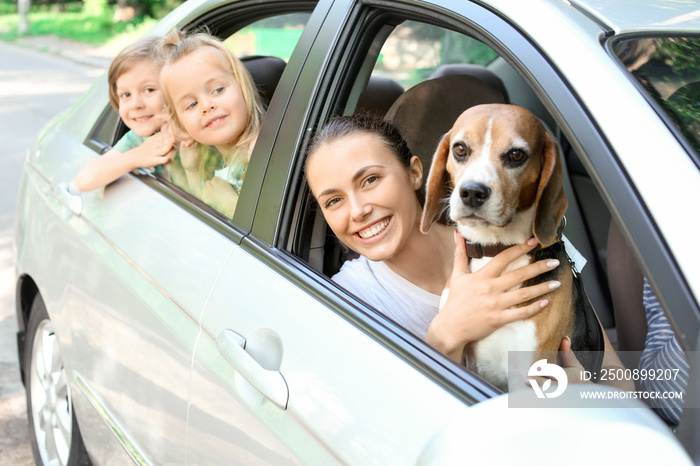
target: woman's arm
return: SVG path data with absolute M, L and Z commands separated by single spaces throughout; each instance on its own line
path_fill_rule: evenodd
M 548 293 L 559 286 L 559 282 L 551 281 L 527 287 L 512 289 L 528 280 L 553 269 L 560 265 L 558 260 L 542 260 L 503 274 L 508 265 L 534 248 L 539 243 L 533 238 L 524 244 L 513 246 L 500 253 L 485 266 L 475 273 L 470 273 L 468 269 L 468 260 L 464 239 L 455 232 L 456 245 L 453 271 L 449 284 L 449 295 L 443 307 L 431 323 L 426 336 L 426 342 L 456 362 L 460 362 L 464 346 L 468 343 L 483 339 L 504 325 L 514 321 L 526 319 L 536 314 L 548 304 L 548 299 L 537 300 L 523 307 L 513 307 Z

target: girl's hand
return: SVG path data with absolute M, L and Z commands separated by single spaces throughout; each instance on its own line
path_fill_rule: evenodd
M 511 263 L 534 248 L 538 242 L 533 238 L 526 243 L 514 246 L 502 251 L 485 266 L 475 273 L 470 273 L 468 269 L 468 259 L 464 239 L 455 231 L 456 246 L 453 270 L 449 285 L 449 295 L 444 306 L 431 323 L 426 338 L 426 342 L 455 361 L 460 362 L 463 349 L 466 344 L 483 339 L 504 325 L 533 316 L 548 304 L 547 299 L 537 300 L 521 307 L 514 307 L 533 300 L 559 287 L 559 281 L 551 281 L 523 288 L 512 289 L 528 280 L 553 269 L 560 265 L 558 260 L 542 260 L 508 272 L 503 273 Z
M 183 167 L 185 171 L 192 172 L 198 172 L 200 167 L 199 167 L 201 155 L 200 151 L 197 146 L 190 145 L 186 145 L 182 142 L 179 149 L 180 159 Z
M 232 218 L 237 204 L 238 196 L 230 183 L 218 177 L 214 177 L 205 182 L 202 191 L 202 201 L 206 203 L 226 216 Z
M 170 133 L 176 142 L 179 147 L 191 147 L 195 142 L 194 140 L 188 133 L 177 128 L 173 125 L 167 122 L 161 127 L 161 131 Z

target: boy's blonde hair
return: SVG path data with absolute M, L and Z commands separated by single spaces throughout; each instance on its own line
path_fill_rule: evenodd
M 255 142 L 261 126 L 264 112 L 261 98 L 254 80 L 244 65 L 219 39 L 207 32 L 203 31 L 185 32 L 173 28 L 163 39 L 162 48 L 164 52 L 164 62 L 160 77 L 161 86 L 169 117 L 170 123 L 179 129 L 186 132 L 177 115 L 171 98 L 164 85 L 164 78 L 167 74 L 170 66 L 202 47 L 211 47 L 219 53 L 220 61 L 223 68 L 231 73 L 241 89 L 248 113 L 248 122 L 243 132 L 233 144 L 248 147 Z
M 119 111 L 119 97 L 117 93 L 117 81 L 120 76 L 130 70 L 137 64 L 145 61 L 157 64 L 158 66 L 162 65 L 163 59 L 163 55 L 162 48 L 159 37 L 151 36 L 141 38 L 118 53 L 111 64 L 108 73 L 108 79 L 110 103 L 115 110 Z

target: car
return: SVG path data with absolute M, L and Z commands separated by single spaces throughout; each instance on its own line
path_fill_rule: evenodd
M 574 462 L 691 464 L 700 460 L 700 420 L 699 357 L 689 357 L 690 384 L 682 395 L 685 406 L 680 424 L 672 428 L 650 409 L 640 390 L 629 396 L 595 385 L 569 385 L 567 404 L 516 408 L 517 393 L 502 393 L 332 281 L 346 254 L 309 197 L 302 166 L 311 135 L 335 114 L 372 113 L 400 124 L 415 152 L 427 167 L 438 137 L 451 126 L 455 101 L 483 99 L 479 86 L 494 88 L 504 102 L 527 107 L 542 120 L 561 148 L 569 207 L 565 234 L 588 261 L 580 274 L 603 327 L 632 375 L 644 346 L 647 324 L 641 300 L 643 276 L 649 281 L 683 350 L 697 355 L 700 331 L 700 257 L 692 205 L 700 198 L 700 115 L 697 86 L 700 81 L 700 3 L 581 0 L 392 0 L 189 0 L 158 23 L 149 34 L 164 35 L 172 28 L 207 27 L 243 59 L 266 100 L 267 111 L 232 219 L 193 196 L 158 171 L 136 170 L 99 191 L 77 194 L 70 185 L 79 169 L 108 150 L 127 130 L 109 103 L 106 75 L 99 79 L 75 106 L 48 123 L 28 152 L 22 174 L 15 231 L 18 346 L 34 454 L 38 464 L 431 464 L 496 463 L 539 464 L 547 458 Z M 405 115 L 397 107 L 418 83 L 435 82 L 430 109 Z M 616 395 L 604 405 L 581 404 L 583 390 Z M 451 76 L 472 76 L 459 92 L 446 92 L 441 80 Z

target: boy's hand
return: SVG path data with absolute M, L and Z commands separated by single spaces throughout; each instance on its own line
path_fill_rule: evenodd
M 136 167 L 149 168 L 162 164 L 166 164 L 172 161 L 172 155 L 171 151 L 173 150 L 175 141 L 172 135 L 166 131 L 161 131 L 149 137 L 135 150 L 137 156 Z

